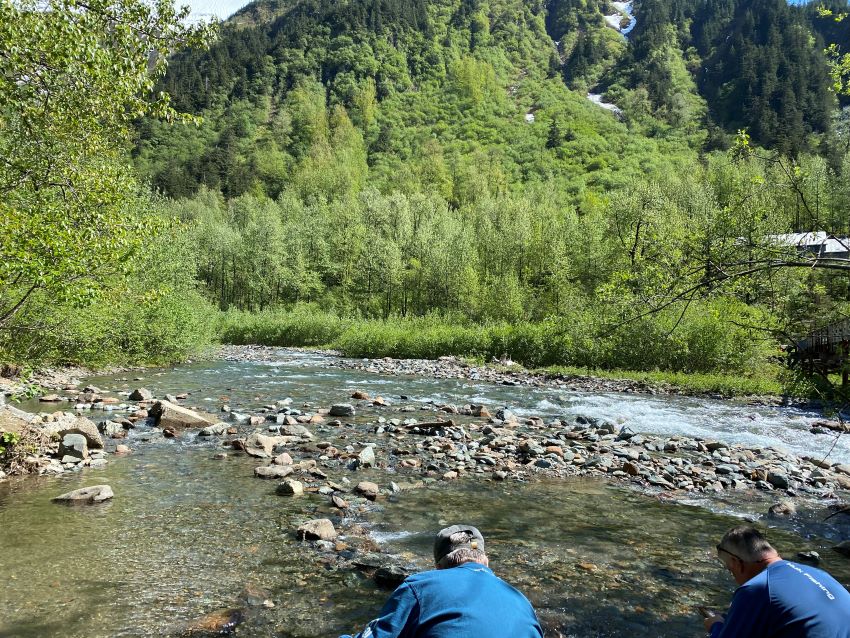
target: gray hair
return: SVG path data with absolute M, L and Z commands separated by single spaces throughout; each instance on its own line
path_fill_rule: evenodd
M 731 529 L 724 535 L 717 548 L 724 550 L 742 560 L 746 562 L 759 562 L 776 553 L 775 549 L 758 530 L 750 526 L 739 526 Z
M 485 552 L 480 549 L 475 549 L 468 547 L 461 547 L 450 552 L 441 558 L 437 566 L 444 569 L 458 566 L 467 562 L 474 562 L 486 565 L 488 560 Z M 451 535 L 449 540 L 452 545 L 459 544 L 465 544 L 469 542 L 469 537 L 466 532 L 458 532 Z

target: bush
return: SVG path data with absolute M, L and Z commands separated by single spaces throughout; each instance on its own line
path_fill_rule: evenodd
M 694 305 L 682 319 L 676 312 L 651 316 L 613 329 L 598 316 L 586 309 L 575 310 L 570 316 L 539 322 L 474 324 L 459 317 L 436 314 L 413 318 L 392 318 L 385 320 L 344 319 L 308 305 L 295 306 L 291 311 L 278 310 L 254 314 L 234 311 L 221 314 L 218 324 L 221 340 L 226 343 L 284 346 L 329 346 L 350 357 L 436 358 L 449 355 L 473 357 L 487 360 L 507 358 L 528 367 L 563 365 L 594 369 L 686 372 L 751 372 L 764 364 L 774 344 L 755 340 L 751 332 L 729 322 L 737 318 L 743 324 L 753 310 L 729 300 Z
M 324 312 L 311 305 L 304 304 L 295 306 L 291 311 L 277 310 L 254 313 L 233 310 L 219 314 L 216 327 L 220 340 L 224 343 L 237 345 L 258 344 L 286 347 L 306 347 L 329 346 L 343 333 L 350 322 L 330 313 Z

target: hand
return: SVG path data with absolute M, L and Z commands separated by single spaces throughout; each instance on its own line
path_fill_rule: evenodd
M 717 623 L 722 623 L 726 621 L 722 615 L 713 614 L 703 619 L 705 629 L 710 632 L 712 626 Z

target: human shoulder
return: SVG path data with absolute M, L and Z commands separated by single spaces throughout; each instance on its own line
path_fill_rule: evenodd
M 436 582 L 443 582 L 468 578 L 475 574 L 481 573 L 496 577 L 488 567 L 475 563 L 466 563 L 462 565 L 450 568 L 429 570 L 417 573 L 407 577 L 403 583 L 414 588 L 418 586 Z

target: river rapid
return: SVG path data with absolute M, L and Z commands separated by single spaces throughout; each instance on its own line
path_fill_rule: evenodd
M 744 516 L 759 518 L 776 499 L 761 493 L 695 497 L 683 503 L 596 478 L 496 482 L 473 476 L 453 481 L 423 480 L 423 469 L 373 468 L 355 470 L 319 463 L 329 480 L 341 485 L 369 479 L 383 487 L 398 484 L 373 502 L 351 496 L 348 510 L 337 510 L 316 490 L 292 499 L 275 494 L 276 482 L 253 477 L 258 460 L 230 451 L 224 460 L 215 458 L 223 449 L 221 439 L 163 438 L 153 428 L 139 426 L 124 440 L 134 451 L 101 469 L 0 482 L 0 638 L 19 638 L 212 635 L 188 631 L 198 618 L 220 608 L 240 607 L 244 620 L 232 635 L 258 637 L 331 637 L 360 628 L 380 607 L 388 593 L 362 570 L 350 568 L 350 554 L 367 554 L 413 571 L 427 569 L 434 532 L 460 520 L 482 528 L 495 571 L 530 597 L 549 636 L 703 636 L 695 605 L 724 606 L 735 588 L 711 551 L 720 535 Z M 189 392 L 188 404 L 216 413 L 224 403 L 245 414 L 290 397 L 294 406 L 328 407 L 361 390 L 416 409 L 447 402 L 508 406 L 519 415 L 564 416 L 582 414 L 613 420 L 637 432 L 697 436 L 823 455 L 833 440 L 807 434 L 817 414 L 791 408 L 759 407 L 708 399 L 576 392 L 563 389 L 496 385 L 472 380 L 381 375 L 329 366 L 335 361 L 327 355 L 281 350 L 265 360 L 203 362 L 141 373 L 141 381 L 116 375 L 85 380 L 105 390 L 127 391 L 142 385 L 155 394 Z M 839 516 L 823 524 L 824 510 L 802 508 L 793 520 L 766 520 L 773 540 L 788 558 L 808 549 L 820 552 L 824 566 L 846 585 L 850 582 L 850 561 L 829 549 L 848 529 Z M 310 425 L 317 438 L 356 446 L 392 434 L 376 434 L 375 423 L 387 408 L 362 409 L 343 426 Z M 57 494 L 99 482 L 111 485 L 116 498 L 97 507 L 67 508 L 49 502 Z M 294 530 L 302 521 L 329 516 L 342 532 L 336 548 L 296 541 Z M 267 605 L 245 606 L 244 589 L 262 592 Z M 850 460 L 847 442 L 839 440 L 831 459 Z M 320 456 L 297 446 L 290 452 L 296 461 Z

